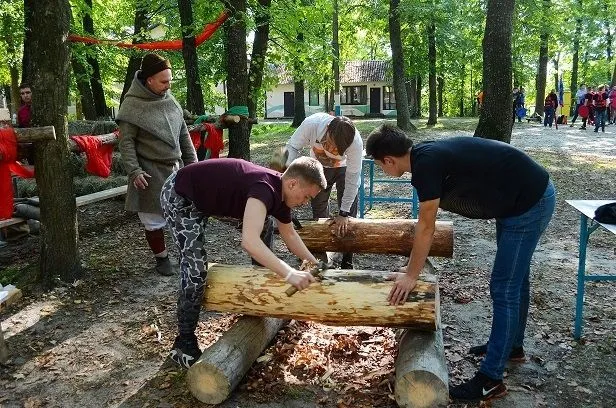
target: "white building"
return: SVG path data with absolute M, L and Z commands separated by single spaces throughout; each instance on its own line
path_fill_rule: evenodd
M 391 72 L 389 63 L 385 61 L 347 61 L 340 73 L 340 91 L 342 116 L 360 116 L 393 117 L 397 116 L 395 98 L 391 77 Z M 294 116 L 294 86 L 293 79 L 283 67 L 277 67 L 277 74 L 280 82 L 274 89 L 266 92 L 265 118 L 290 118 Z M 306 89 L 304 96 L 306 115 L 325 111 L 325 93 L 323 89 L 319 90 Z

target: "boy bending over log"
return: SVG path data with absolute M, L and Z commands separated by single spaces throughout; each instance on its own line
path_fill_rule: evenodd
M 270 215 L 277 219 L 280 236 L 291 252 L 301 259 L 316 263 L 317 259 L 310 253 L 292 225 L 291 209 L 305 204 L 314 198 L 327 184 L 322 165 L 314 158 L 302 157 L 294 161 L 283 174 L 243 160 L 226 158 L 199 162 L 183 168 L 172 174 L 164 183 L 161 194 L 161 203 L 164 215 L 180 253 L 181 286 L 177 312 L 179 333 L 175 340 L 170 357 L 185 368 L 191 366 L 201 354 L 195 334 L 207 275 L 207 255 L 204 246 L 205 227 L 210 216 L 231 217 L 243 220 L 241 245 L 255 261 L 274 272 L 299 290 L 304 289 L 316 280 L 310 273 L 296 270 L 277 257 L 260 238 L 266 217 Z
M 416 284 L 418 276 L 423 267 L 432 244 L 437 212 L 439 208 L 473 219 L 496 219 L 496 253 L 490 280 L 490 290 L 493 306 L 492 327 L 488 343 L 471 348 L 470 353 L 485 356 L 478 373 L 471 380 L 450 389 L 450 398 L 457 400 L 487 400 L 505 395 L 507 389 L 503 382 L 503 372 L 507 360 L 524 360 L 523 343 L 529 305 L 529 279 L 531 259 L 540 238 L 552 217 L 555 205 L 555 190 L 547 171 L 523 152 L 505 143 L 477 137 L 458 137 L 415 144 L 400 129 L 384 124 L 371 133 L 366 142 L 366 151 L 388 175 L 399 177 L 408 172 L 412 174 L 412 184 L 417 189 L 420 205 L 413 246 L 408 265 L 399 270 L 388 298 L 391 305 L 402 304 Z

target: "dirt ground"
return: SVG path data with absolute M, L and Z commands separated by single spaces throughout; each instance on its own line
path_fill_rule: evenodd
M 78 281 L 59 285 L 50 293 L 26 289 L 23 300 L 1 312 L 0 319 L 12 355 L 9 363 L 0 367 L 0 407 L 206 407 L 190 395 L 185 382 L 185 372 L 168 362 L 167 355 L 175 334 L 175 303 L 178 284 L 176 277 L 159 277 L 151 271 L 152 263 L 137 217 L 124 213 L 122 201 L 111 200 L 79 208 L 80 246 L 85 275 Z M 509 366 L 506 379 L 509 391 L 505 397 L 490 404 L 494 407 L 616 407 L 616 390 L 612 384 L 616 374 L 616 287 L 613 282 L 594 282 L 586 285 L 583 340 L 575 342 L 572 337 L 576 282 L 579 215 L 565 203 L 566 199 L 610 199 L 616 198 L 616 126 L 609 126 L 604 134 L 565 126 L 556 131 L 532 123 L 515 124 L 512 144 L 523 149 L 549 169 L 558 191 L 556 213 L 535 255 L 532 267 L 532 299 L 525 348 L 530 357 L 526 363 Z M 396 343 L 394 330 L 382 328 L 334 328 L 311 323 L 293 321 L 281 332 L 222 407 L 272 408 L 295 407 L 393 407 L 394 362 Z M 454 221 L 455 246 L 453 259 L 433 259 L 440 276 L 443 330 L 450 383 L 456 384 L 473 376 L 480 360 L 466 354 L 469 347 L 487 341 L 491 319 L 488 279 L 495 249 L 494 221 L 470 220 L 441 211 L 438 219 Z M 243 264 L 251 262 L 239 245 L 239 231 L 230 224 L 214 220 L 210 225 L 208 253 L 212 262 Z M 38 237 L 33 235 L 0 249 L 0 268 L 25 273 L 33 269 L 38 255 Z M 587 264 L 590 273 L 614 273 L 616 237 L 600 229 L 592 235 Z M 198 333 L 202 349 L 213 343 L 232 323 L 236 316 L 202 313 Z M 404 258 L 375 255 L 356 255 L 356 269 L 390 270 L 404 263 Z M 366 216 L 374 218 L 409 216 L 409 205 L 377 204 Z M 416 141 L 472 133 L 421 127 L 414 137 Z M 289 262 L 296 262 L 277 239 L 275 252 Z M 272 147 L 262 146 L 253 151 L 255 160 L 263 159 Z M 455 408 L 479 406 L 475 404 L 450 404 Z M 299 210 L 300 218 L 309 216 L 307 207 Z M 468 130 L 474 123 L 460 120 Z

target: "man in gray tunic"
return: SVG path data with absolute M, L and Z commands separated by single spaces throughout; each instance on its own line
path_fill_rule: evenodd
M 164 230 L 166 223 L 163 217 L 160 202 L 160 195 L 163 183 L 172 173 L 181 167 L 197 161 L 196 153 L 183 118 L 182 108 L 169 91 L 172 78 L 171 66 L 169 61 L 155 54 L 147 54 L 142 59 L 141 68 L 136 74 L 116 117 L 120 130 L 119 147 L 123 164 L 129 178 L 125 209 L 137 213 L 145 229 L 146 240 L 156 259 L 156 271 L 162 275 L 169 276 L 174 274 L 165 245 Z

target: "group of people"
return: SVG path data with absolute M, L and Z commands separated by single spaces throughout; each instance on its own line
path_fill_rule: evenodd
M 191 366 L 202 354 L 195 334 L 208 270 L 206 242 L 208 217 L 231 217 L 242 220 L 241 247 L 257 262 L 299 290 L 306 290 L 316 280 L 311 274 L 286 263 L 274 253 L 263 232 L 272 226 L 267 221 L 271 216 L 276 220 L 281 239 L 299 259 L 317 263 L 317 256 L 307 249 L 292 225 L 292 209 L 311 202 L 313 217 L 330 217 L 329 198 L 332 187 L 336 185 L 339 210 L 331 221 L 337 234 L 344 237 L 353 227 L 352 217 L 356 216 L 363 155 L 363 141 L 352 121 L 345 117 L 319 113 L 306 118 L 290 138 L 286 146 L 288 158 L 281 172 L 239 159 L 226 158 L 198 161 L 178 104 L 169 91 L 172 75 L 169 61 L 149 53 L 144 58 L 116 118 L 121 131 L 120 150 L 129 178 L 126 209 L 137 212 L 145 230 L 146 239 L 156 260 L 156 270 L 163 275 L 175 275 L 175 269 L 168 257 L 163 230 L 168 227 L 179 254 L 180 293 L 177 305 L 178 334 L 171 349 L 171 359 L 185 367 Z M 556 194 L 547 171 L 521 151 L 505 143 L 480 138 L 460 137 L 414 144 L 406 134 L 394 126 L 381 125 L 366 140 L 366 154 L 388 174 L 397 177 L 409 172 L 419 197 L 419 214 L 412 251 L 407 264 L 392 276 L 392 288 L 387 299 L 392 308 L 404 303 L 416 284 L 432 243 L 439 208 L 470 218 L 496 219 L 496 254 L 490 282 L 493 310 L 492 330 L 488 342 L 469 351 L 486 355 L 478 372 L 471 380 L 450 389 L 451 398 L 463 400 L 488 399 L 504 395 L 503 372 L 507 360 L 524 358 L 523 343 L 529 304 L 530 264 L 535 248 L 553 213 Z M 344 254 L 341 267 L 353 268 L 352 254 Z M 301 156 L 304 148 L 310 149 L 310 157 Z
M 585 130 L 587 124 L 595 126 L 594 131 L 596 134 L 601 128 L 601 132 L 605 132 L 606 121 L 609 124 L 616 124 L 616 85 L 611 88 L 607 85 L 601 85 L 596 88 L 592 86 L 588 87 L 584 84 L 581 84 L 575 96 L 576 108 L 570 126 L 573 127 L 578 116 L 582 117 L 582 125 L 580 129 Z

